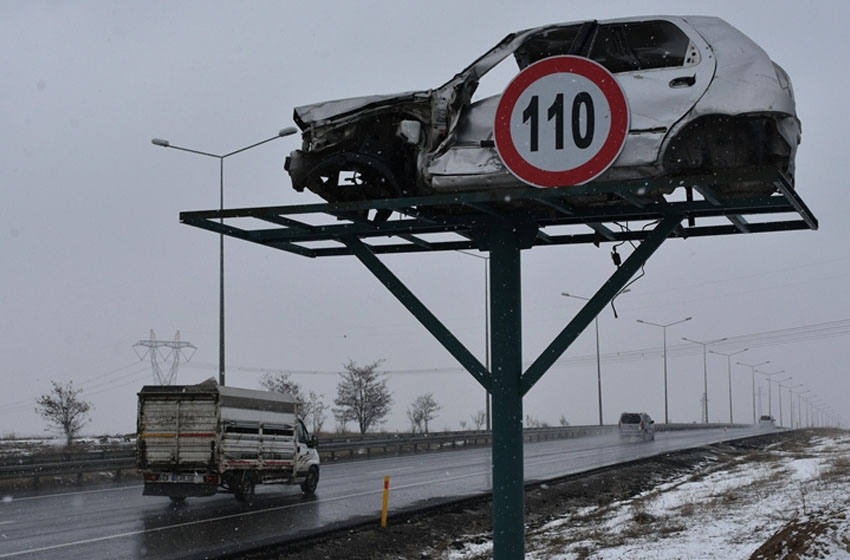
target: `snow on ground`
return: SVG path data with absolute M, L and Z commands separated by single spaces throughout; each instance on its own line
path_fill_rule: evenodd
M 813 438 L 809 446 L 789 451 L 773 447 L 745 455 L 731 461 L 705 463 L 698 471 L 631 498 L 599 507 L 584 508 L 529 531 L 526 540 L 527 558 L 536 560 L 713 559 L 850 559 L 850 460 L 850 435 Z M 447 556 L 448 560 L 470 560 L 492 556 L 492 543 L 469 545 Z

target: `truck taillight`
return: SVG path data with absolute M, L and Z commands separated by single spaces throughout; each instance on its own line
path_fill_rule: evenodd
M 149 481 L 155 481 L 158 479 L 158 475 L 153 473 L 145 473 L 144 476 L 144 480 Z
M 204 480 L 205 483 L 213 484 L 217 484 L 218 482 L 218 476 L 215 474 L 207 474 L 209 475 L 205 475 Z

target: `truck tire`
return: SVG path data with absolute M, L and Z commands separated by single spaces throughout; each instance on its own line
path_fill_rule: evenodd
M 255 487 L 256 483 L 253 474 L 248 472 L 243 472 L 233 489 L 236 500 L 243 503 L 251 503 L 253 500 L 255 492 Z
M 303 493 L 311 495 L 314 493 L 317 487 L 319 479 L 319 471 L 318 467 L 314 465 L 310 467 L 304 481 L 302 482 L 301 487 Z

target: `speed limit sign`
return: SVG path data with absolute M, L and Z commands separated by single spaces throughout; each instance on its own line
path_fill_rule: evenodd
M 506 88 L 498 105 L 494 126 L 494 135 L 497 152 L 505 165 L 518 179 L 535 186 L 548 187 L 579 185 L 592 180 L 606 170 L 616 159 L 623 147 L 629 129 L 629 113 L 626 97 L 613 75 L 601 65 L 591 60 L 575 56 L 555 56 L 538 61 L 522 70 Z

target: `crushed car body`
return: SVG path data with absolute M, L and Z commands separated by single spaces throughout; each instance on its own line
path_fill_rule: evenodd
M 583 56 L 602 65 L 615 76 L 628 101 L 630 116 L 627 138 L 618 158 L 597 180 L 623 180 L 653 177 L 681 177 L 698 174 L 776 170 L 793 182 L 795 153 L 802 132 L 789 76 L 753 41 L 720 18 L 659 16 L 548 25 L 511 34 L 436 90 L 353 98 L 301 106 L 294 110 L 294 119 L 302 131 L 302 148 L 291 153 L 285 165 L 296 191 L 310 190 L 330 202 L 389 198 L 526 186 L 503 165 L 493 141 L 493 123 L 500 95 L 473 99 L 481 78 L 512 54 L 518 71 L 548 57 L 563 55 Z M 764 195 L 774 191 L 773 182 L 729 180 L 715 187 L 721 197 Z M 615 199 L 602 196 L 576 200 L 581 204 L 604 204 Z M 656 191 L 638 193 L 653 200 L 664 194 Z

